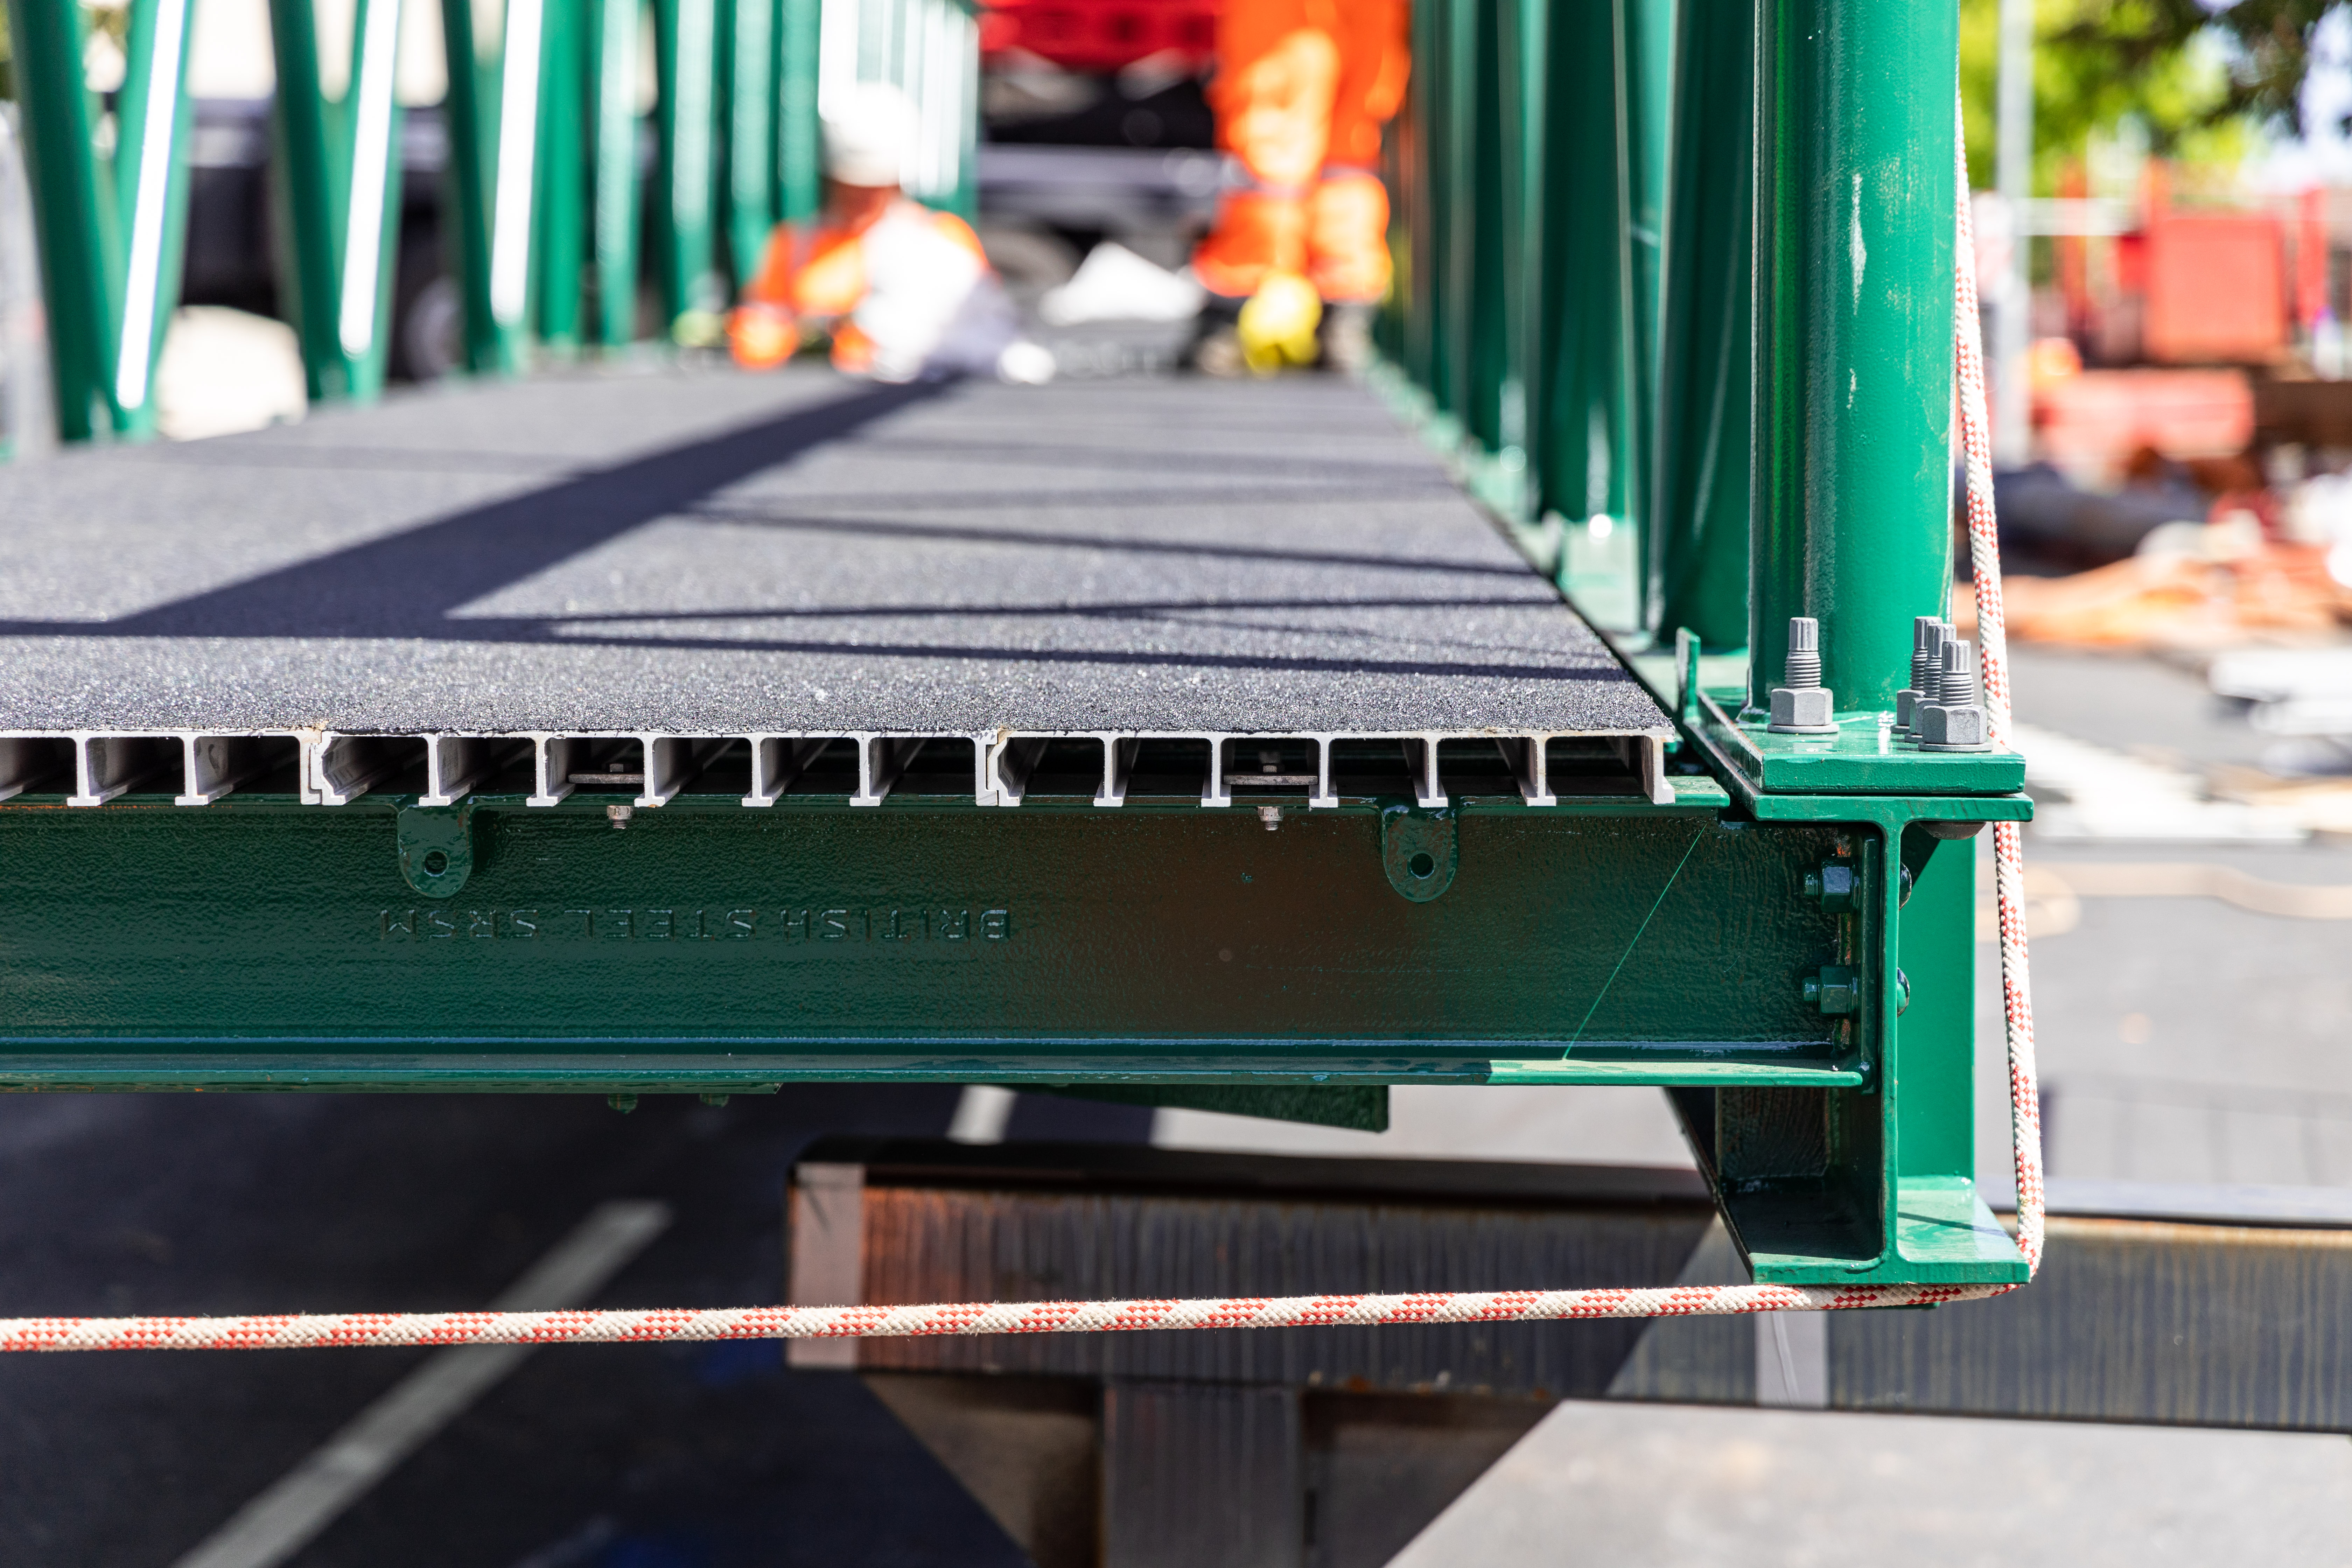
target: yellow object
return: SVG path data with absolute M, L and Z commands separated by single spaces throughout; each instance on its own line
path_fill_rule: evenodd
M 1237 333 L 1246 365 L 1257 375 L 1272 375 L 1287 364 L 1313 364 L 1319 353 L 1317 335 L 1323 310 L 1320 296 L 1314 285 L 1299 274 L 1282 272 L 1270 274 L 1239 312 Z

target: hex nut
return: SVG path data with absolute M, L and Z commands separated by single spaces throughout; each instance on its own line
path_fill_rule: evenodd
M 1832 694 L 1829 688 L 1816 686 L 1798 689 L 1778 688 L 1770 691 L 1770 715 L 1768 730 L 1773 732 L 1794 733 L 1835 733 L 1836 728 L 1832 714 Z
M 1922 750 L 1939 751 L 1971 751 L 1990 749 L 1990 742 L 1988 710 L 1979 705 L 1954 706 L 1929 705 L 1919 709 L 1914 729 Z

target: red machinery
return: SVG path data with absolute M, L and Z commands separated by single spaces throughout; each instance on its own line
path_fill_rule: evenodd
M 1208 67 L 1213 52 L 1218 0 L 986 0 L 980 30 L 983 58 L 1019 49 L 1076 72 L 1111 72 L 1155 56 L 1171 56 L 1167 63 L 1191 75 Z

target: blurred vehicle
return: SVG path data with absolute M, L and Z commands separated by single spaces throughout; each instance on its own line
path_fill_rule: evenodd
M 282 315 L 278 279 L 286 263 L 271 190 L 271 100 L 199 98 L 194 102 L 183 302 L 193 306 L 225 306 L 263 316 Z M 448 136 L 438 107 L 407 108 L 402 118 L 400 235 L 389 371 L 394 380 L 428 381 L 453 372 L 461 362 L 461 301 L 445 262 L 442 237 L 442 183 L 448 158 Z

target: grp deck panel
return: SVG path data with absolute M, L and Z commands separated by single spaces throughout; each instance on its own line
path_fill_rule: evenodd
M 1653 700 L 1366 392 L 1333 378 L 1268 384 L 1148 382 L 872 388 L 814 370 L 766 376 L 668 371 L 590 374 L 419 394 L 261 433 L 182 446 L 105 448 L 0 470 L 8 569 L 0 574 L 0 731 L 121 732 L 1037 732 L 1671 734 Z

